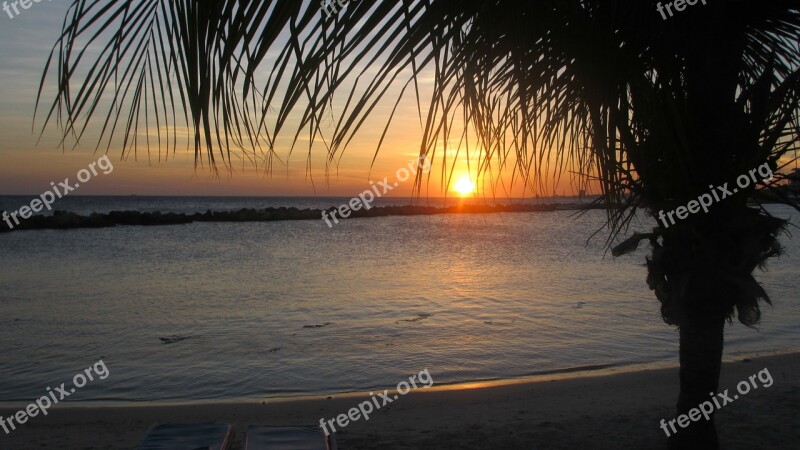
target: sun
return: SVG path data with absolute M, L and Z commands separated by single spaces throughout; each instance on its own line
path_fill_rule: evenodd
M 460 196 L 465 197 L 471 194 L 475 191 L 475 185 L 468 174 L 464 174 L 455 183 L 452 189 L 460 195 Z

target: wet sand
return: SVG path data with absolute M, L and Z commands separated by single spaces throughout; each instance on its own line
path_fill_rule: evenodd
M 660 419 L 671 420 L 678 391 L 677 369 L 673 367 L 615 373 L 587 373 L 511 383 L 462 385 L 414 391 L 373 413 L 369 421 L 359 420 L 335 435 L 341 449 L 656 449 L 666 447 L 666 438 L 659 426 Z M 318 425 L 320 418 L 332 418 L 347 411 L 368 398 L 368 393 L 336 395 L 331 398 L 269 399 L 265 401 L 195 405 L 158 405 L 111 407 L 77 407 L 58 404 L 47 417 L 37 416 L 7 436 L 0 429 L 0 449 L 133 449 L 154 423 L 226 421 L 237 428 L 236 448 L 240 448 L 244 430 L 251 424 L 276 425 Z M 756 389 L 720 410 L 716 416 L 724 449 L 795 449 L 800 441 L 800 353 L 741 359 L 724 364 L 720 388 L 735 390 L 736 384 L 763 369 L 768 369 L 774 381 L 773 386 Z M 0 409 L 4 417 L 10 416 L 14 410 Z

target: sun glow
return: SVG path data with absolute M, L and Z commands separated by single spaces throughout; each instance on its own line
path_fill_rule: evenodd
M 458 179 L 453 186 L 453 190 L 461 196 L 465 197 L 471 194 L 475 191 L 475 185 L 468 174 L 465 174 Z

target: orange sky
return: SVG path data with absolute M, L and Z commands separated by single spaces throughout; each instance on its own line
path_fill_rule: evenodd
M 289 161 L 287 166 L 277 165 L 270 176 L 248 164 L 235 164 L 234 174 L 223 172 L 221 178 L 214 177 L 208 167 L 195 170 L 193 152 L 185 150 L 185 145 L 167 160 L 158 162 L 158 152 L 154 149 L 149 161 L 146 148 L 140 148 L 137 155 L 130 155 L 122 162 L 120 149 L 112 149 L 109 156 L 114 165 L 114 174 L 95 178 L 81 187 L 74 195 L 134 195 L 293 196 L 351 196 L 368 188 L 370 180 L 393 179 L 397 169 L 404 167 L 418 154 L 421 131 L 416 104 L 412 95 L 407 95 L 398 112 L 371 173 L 369 167 L 391 106 L 389 101 L 374 112 L 354 143 L 344 152 L 337 170 L 332 173 L 328 184 L 324 176 L 325 150 L 320 148 L 313 152 L 312 163 L 313 185 L 306 172 L 306 150 L 300 145 L 288 159 L 288 147 L 276 149 L 281 158 Z M 0 88 L 0 194 L 34 195 L 47 189 L 51 183 L 74 177 L 77 172 L 102 155 L 93 153 L 95 142 L 89 136 L 76 150 L 64 152 L 58 148 L 59 136 L 57 127 L 50 127 L 39 144 L 31 125 L 39 80 L 51 46 L 55 42 L 69 2 L 40 4 L 12 20 L 0 17 L 0 71 L 3 81 Z M 441 160 L 434 160 L 432 180 L 426 195 L 434 197 L 444 194 L 440 189 Z M 452 183 L 468 173 L 462 150 L 461 158 L 455 166 Z M 413 182 L 408 181 L 392 192 L 392 196 L 409 196 Z M 509 194 L 501 188 L 494 193 L 499 197 L 523 195 L 521 188 Z M 557 194 L 576 194 L 576 190 L 564 183 Z M 475 181 L 475 164 L 473 158 L 470 177 Z M 448 148 L 450 165 L 455 148 Z

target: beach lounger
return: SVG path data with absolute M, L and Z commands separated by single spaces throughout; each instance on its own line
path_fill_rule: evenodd
M 318 427 L 260 427 L 252 426 L 248 428 L 244 448 L 246 450 L 337 450 L 337 446 L 333 435 L 326 437 L 323 431 Z
M 229 424 L 205 423 L 207 424 L 165 424 L 154 426 L 140 446 L 138 450 L 231 450 L 235 433 Z

